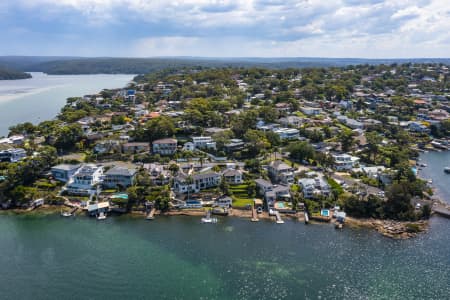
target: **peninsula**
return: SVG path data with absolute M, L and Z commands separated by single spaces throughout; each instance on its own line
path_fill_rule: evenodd
M 45 204 L 70 206 L 67 216 L 79 209 L 102 220 L 112 213 L 140 212 L 151 219 L 159 213 L 174 215 L 204 215 L 206 211 L 222 215 L 235 215 L 251 219 L 272 218 L 281 224 L 284 215 L 306 221 L 336 222 L 336 227 L 349 220 L 356 224 L 373 226 L 386 235 L 394 237 L 409 237 L 426 228 L 426 221 L 434 211 L 446 213 L 445 205 L 433 196 L 431 182 L 420 177 L 420 168 L 427 167 L 418 160 L 420 151 L 449 150 L 450 122 L 449 68 L 444 64 L 424 63 L 388 64 L 295 69 L 179 67 L 137 76 L 128 87 L 68 99 L 57 118 L 36 124 L 24 123 L 11 127 L 9 136 L 0 140 L 0 201 L 4 209 L 32 209 Z

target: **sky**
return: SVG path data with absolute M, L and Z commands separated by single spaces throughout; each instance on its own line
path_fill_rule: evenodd
M 175 1 L 151 0 L 1 0 L 0 5 L 0 55 L 98 56 L 119 57 L 193 56 L 212 57 L 326 57 L 395 58 L 450 57 L 450 0 L 231 0 L 179 0 Z

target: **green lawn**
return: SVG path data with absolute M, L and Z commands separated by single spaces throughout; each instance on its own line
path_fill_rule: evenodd
M 233 207 L 244 207 L 250 204 L 251 206 L 253 203 L 253 198 L 249 198 L 247 190 L 248 185 L 244 184 L 240 184 L 242 185 L 238 185 L 230 186 L 230 190 L 231 190 L 233 194 L 232 199 L 233 197 Z

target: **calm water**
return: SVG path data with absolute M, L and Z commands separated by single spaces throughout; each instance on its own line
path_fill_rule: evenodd
M 151 223 L 142 218 L 118 217 L 101 222 L 83 217 L 67 219 L 56 216 L 14 216 L 0 215 L 0 299 L 221 299 L 448 299 L 450 292 L 450 221 L 436 217 L 429 233 L 409 241 L 397 241 L 385 238 L 372 231 L 346 228 L 338 232 L 330 225 L 306 225 L 291 221 L 279 226 L 273 222 L 252 223 L 248 220 L 231 218 L 225 219 L 214 225 L 200 224 L 199 218 L 181 217 L 159 217 Z
M 445 166 L 450 166 L 450 151 L 446 151 L 444 152 L 430 152 L 421 154 L 421 163 L 427 164 L 427 167 L 423 168 L 419 171 L 419 175 L 423 178 L 432 179 L 433 183 L 432 184 L 436 189 L 436 194 L 446 202 L 450 203 L 450 174 L 446 174 L 443 170 Z
M 59 76 L 53 75 L 46 75 L 42 73 L 31 73 L 34 78 L 23 80 L 12 80 L 0 81 L 0 136 L 7 135 L 9 126 L 28 121 L 35 123 L 46 120 L 53 119 L 59 112 L 62 106 L 66 103 L 66 98 L 74 96 L 82 96 L 88 94 L 96 93 L 106 88 L 119 88 L 123 87 L 132 80 L 133 75 L 63 75 Z

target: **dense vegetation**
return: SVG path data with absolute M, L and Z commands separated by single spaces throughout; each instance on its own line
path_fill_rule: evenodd
M 33 77 L 30 74 L 1 67 L 0 68 L 0 80 L 8 80 L 25 79 Z
M 341 67 L 349 65 L 371 64 L 372 65 L 413 62 L 422 63 L 450 63 L 449 59 L 399 59 L 395 60 L 383 59 L 342 59 L 320 58 L 231 58 L 227 59 L 211 58 L 191 58 L 187 57 L 161 58 L 90 58 L 68 57 L 24 57 L 16 56 L 10 57 L 0 57 L 0 64 L 12 69 L 27 71 L 43 72 L 49 74 L 144 74 L 167 69 L 173 69 L 200 67 L 205 68 L 212 67 L 216 68 L 229 67 L 259 67 L 275 69 L 316 67 Z

